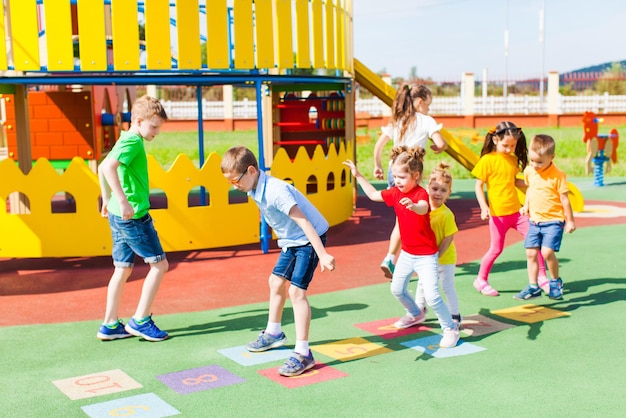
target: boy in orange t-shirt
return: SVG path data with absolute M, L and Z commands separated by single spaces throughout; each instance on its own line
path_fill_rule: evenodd
M 528 275 L 530 284 L 520 292 L 513 297 L 519 300 L 526 300 L 541 297 L 542 290 L 538 285 L 538 253 L 542 253 L 551 276 L 548 295 L 550 299 L 561 299 L 563 292 L 563 284 L 559 274 L 559 264 L 555 253 L 559 251 L 564 231 L 570 233 L 575 230 L 575 226 L 572 208 L 568 196 L 569 191 L 565 174 L 557 168 L 553 161 L 555 154 L 555 143 L 553 137 L 546 135 L 536 135 L 531 141 L 528 149 L 529 165 L 524 171 L 524 179 L 527 186 L 525 204 L 520 210 L 521 214 L 529 213 L 529 229 L 525 241 Z

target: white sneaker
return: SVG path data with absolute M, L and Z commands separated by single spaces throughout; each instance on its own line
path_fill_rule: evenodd
M 417 325 L 425 321 L 426 315 L 425 310 L 423 310 L 419 315 L 415 317 L 407 313 L 404 316 L 394 323 L 394 327 L 401 329 L 408 328 Z
M 454 329 L 450 328 L 443 329 L 443 335 L 439 345 L 442 348 L 451 348 L 456 346 L 458 342 L 460 337 L 458 328 Z

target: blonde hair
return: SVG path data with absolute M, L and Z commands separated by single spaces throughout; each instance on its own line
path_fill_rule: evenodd
M 429 179 L 429 183 L 433 181 L 444 184 L 448 184 L 451 189 L 453 179 L 449 169 L 450 169 L 450 165 L 441 161 L 431 172 Z
M 164 121 L 168 121 L 168 117 L 164 108 L 161 102 L 157 99 L 147 95 L 145 95 L 137 99 L 136 99 L 132 106 L 131 112 L 132 120 L 136 120 L 138 118 L 146 119 L 150 119 L 154 117 L 158 117 Z

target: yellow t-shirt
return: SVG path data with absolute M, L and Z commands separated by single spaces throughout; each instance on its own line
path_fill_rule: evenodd
M 435 234 L 437 245 L 439 245 L 444 238 L 458 232 L 458 228 L 455 222 L 455 217 L 453 212 L 444 204 L 438 208 L 434 209 L 430 212 L 430 219 L 431 227 Z M 457 256 L 454 240 L 443 254 L 439 254 L 439 264 L 456 264 Z
M 560 199 L 560 195 L 569 191 L 565 173 L 558 169 L 553 162 L 550 167 L 540 172 L 529 166 L 524 171 L 524 181 L 528 185 L 527 196 L 529 204 L 529 215 L 531 220 L 535 222 L 564 221 L 565 219 L 563 207 Z
M 515 180 L 519 170 L 517 157 L 512 154 L 508 154 L 492 152 L 481 157 L 471 173 L 473 175 L 487 185 L 487 192 L 491 216 L 504 216 L 513 214 L 519 211 L 521 207 L 515 186 Z

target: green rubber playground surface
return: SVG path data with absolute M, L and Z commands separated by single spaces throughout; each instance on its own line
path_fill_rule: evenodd
M 525 303 L 511 297 L 528 283 L 522 242 L 507 247 L 494 266 L 489 282 L 502 294 L 496 298 L 482 296 L 471 287 L 480 259 L 457 266 L 456 285 L 465 326 L 461 345 L 450 350 L 437 347 L 440 331 L 432 312 L 423 327 L 395 332 L 390 325 L 404 312 L 390 294 L 387 282 L 310 296 L 313 315 L 310 344 L 318 365 L 303 376 L 292 378 L 279 377 L 276 371 L 290 350 L 276 350 L 258 354 L 246 353 L 242 346 L 254 339 L 267 321 L 267 303 L 249 304 L 205 311 L 156 316 L 158 326 L 170 332 L 170 340 L 153 344 L 136 338 L 102 343 L 94 337 L 100 321 L 0 327 L 0 356 L 2 360 L 0 414 L 4 417 L 155 417 L 180 415 L 195 417 L 375 417 L 432 416 L 455 417 L 622 417 L 626 408 L 626 337 L 622 319 L 626 306 L 626 280 L 624 256 L 626 245 L 626 179 L 607 180 L 604 188 L 594 188 L 589 179 L 573 179 L 587 200 L 616 207 L 616 216 L 599 225 L 582 226 L 592 218 L 577 217 L 579 229 L 565 237 L 559 257 L 566 292 L 562 301 L 543 297 Z M 246 292 L 246 280 L 266 280 L 268 272 L 246 272 L 227 277 L 233 292 Z M 23 315 L 46 317 L 35 296 L 23 298 Z M 291 306 L 288 302 L 282 323 L 291 349 L 295 338 Z M 472 182 L 456 182 L 454 198 L 465 198 Z M 318 275 L 315 280 L 336 280 L 336 276 Z M 488 236 L 479 236 L 475 244 L 483 246 Z M 211 264 L 206 265 L 206 274 L 211 274 Z M 380 274 L 364 270 L 363 274 Z

